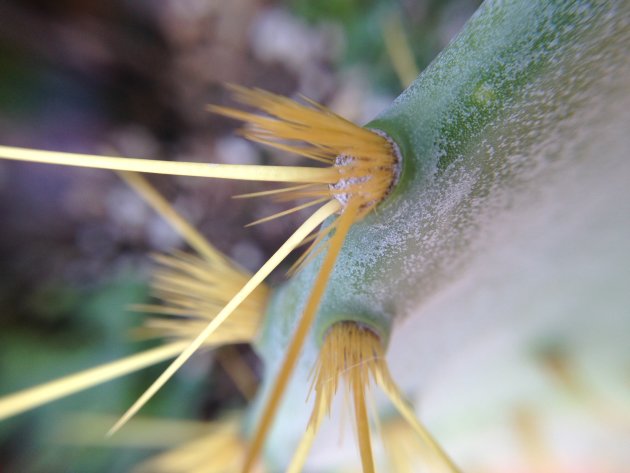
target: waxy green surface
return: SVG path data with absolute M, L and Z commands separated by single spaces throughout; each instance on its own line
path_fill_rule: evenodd
M 290 417 L 291 422 L 278 421 L 268 449 L 273 464 L 286 461 L 306 423 L 309 410 L 304 402 L 308 388 L 308 374 L 316 358 L 319 340 L 330 324 L 340 320 L 358 320 L 370 325 L 387 339 L 393 326 L 460 274 L 483 242 L 485 228 L 508 211 L 519 195 L 526 193 L 555 173 L 561 173 L 574 166 L 570 154 L 559 151 L 586 111 L 598 105 L 600 98 L 620 87 L 614 80 L 628 67 L 627 46 L 630 42 L 630 5 L 625 1 L 595 2 L 514 1 L 486 1 L 454 41 L 387 110 L 366 126 L 383 130 L 400 146 L 404 158 L 402 178 L 394 193 L 363 221 L 353 226 L 329 282 L 313 332 L 279 418 Z M 266 381 L 271 383 L 320 264 L 320 258 L 275 290 L 258 348 L 266 363 Z

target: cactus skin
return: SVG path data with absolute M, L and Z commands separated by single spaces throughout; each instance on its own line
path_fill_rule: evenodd
M 483 238 L 485 226 L 512 205 L 515 197 L 533 186 L 547 175 L 569 169 L 575 164 L 563 154 L 549 153 L 550 144 L 568 142 L 575 119 L 597 104 L 599 97 L 619 87 L 614 78 L 628 73 L 627 46 L 630 42 L 630 4 L 623 0 L 605 2 L 508 0 L 485 2 L 454 41 L 387 110 L 366 126 L 384 131 L 401 147 L 404 168 L 397 188 L 379 208 L 352 228 L 329 283 L 313 332 L 279 418 L 288 416 L 289 422 L 278 421 L 271 436 L 267 455 L 272 464 L 282 464 L 307 422 L 304 400 L 308 391 L 308 377 L 322 336 L 331 324 L 340 320 L 356 320 L 369 324 L 387 340 L 395 320 L 403 318 L 463 270 Z M 266 364 L 266 380 L 271 380 L 320 264 L 321 257 L 275 290 L 257 347 Z

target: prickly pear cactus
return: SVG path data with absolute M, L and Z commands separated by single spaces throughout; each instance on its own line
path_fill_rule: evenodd
M 312 352 L 304 355 L 300 380 L 295 379 L 291 395 L 277 425 L 274 453 L 281 458 L 290 439 L 300 436 L 300 422 L 294 422 L 296 409 L 308 391 L 308 374 L 323 333 L 335 322 L 348 319 L 371 325 L 391 339 L 389 350 L 397 380 L 416 398 L 438 378 L 444 366 L 460 364 L 459 352 L 493 342 L 499 335 L 517 339 L 523 351 L 544 343 L 550 331 L 580 352 L 577 329 L 599 321 L 616 342 L 615 366 L 628 361 L 620 334 L 629 331 L 628 319 L 619 318 L 628 304 L 628 246 L 623 237 L 628 231 L 630 171 L 623 149 L 629 145 L 621 124 L 628 123 L 630 64 L 624 45 L 630 44 L 630 9 L 621 2 L 545 2 L 492 1 L 484 3 L 462 32 L 419 78 L 381 115 L 366 126 L 384 131 L 401 147 L 404 168 L 396 191 L 372 214 L 352 228 L 333 274 L 313 331 Z M 272 380 L 276 365 L 295 319 L 318 267 L 314 264 L 276 290 L 259 346 Z M 601 339 L 586 342 L 595 353 L 603 348 Z M 491 394 L 482 408 L 493 403 Z M 482 365 L 469 367 L 482 373 Z M 514 334 L 524 331 L 530 335 L 519 337 Z
M 115 170 L 176 229 L 199 255 L 158 256 L 157 293 L 163 304 L 148 309 L 180 317 L 177 323 L 157 317 L 150 328 L 173 341 L 114 367 L 0 399 L 0 419 L 171 357 L 176 359 L 110 431 L 118 431 L 199 348 L 245 341 L 252 343 L 264 362 L 264 383 L 248 411 L 220 425 L 221 440 L 207 439 L 211 454 L 200 463 L 210 471 L 352 471 L 360 460 L 363 471 L 418 471 L 404 445 L 410 438 L 428 471 L 458 471 L 466 467 L 514 471 L 514 461 L 533 471 L 570 471 L 575 465 L 603 469 L 597 458 L 614 456 L 622 465 L 630 460 L 610 439 L 627 438 L 630 401 L 627 382 L 630 291 L 630 165 L 628 160 L 630 111 L 630 4 L 625 1 L 486 1 L 443 53 L 384 112 L 361 129 L 310 100 L 297 102 L 258 90 L 231 86 L 236 102 L 263 114 L 225 106 L 211 106 L 213 112 L 247 123 L 242 133 L 249 139 L 325 163 L 314 167 L 213 165 L 61 153 L 0 146 L 0 156 L 10 159 Z M 266 192 L 294 199 L 314 199 L 295 208 L 319 207 L 259 271 L 250 276 L 219 253 L 166 203 L 137 172 L 293 183 L 292 187 Z M 328 454 L 340 424 L 321 422 L 325 414 L 345 410 L 332 400 L 344 385 L 360 452 Z M 314 241 L 288 280 L 273 289 L 263 282 L 291 251 L 309 239 Z M 543 441 L 554 432 L 584 447 L 568 460 L 560 442 Z M 146 464 L 143 471 L 179 471 L 172 460 Z M 379 423 L 385 452 L 372 446 L 370 429 Z M 387 400 L 366 397 L 373 384 L 386 394 Z M 485 440 L 485 452 L 502 451 L 493 461 L 483 458 L 480 438 Z

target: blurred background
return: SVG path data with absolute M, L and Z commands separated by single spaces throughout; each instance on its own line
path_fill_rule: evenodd
M 473 0 L 320 0 L 191 0 L 83 2 L 72 0 L 2 0 L 0 7 L 0 144 L 67 151 L 208 162 L 297 164 L 296 159 L 249 144 L 234 134 L 237 123 L 206 113 L 205 105 L 230 103 L 223 86 L 226 82 L 259 87 L 291 97 L 300 93 L 357 122 L 365 123 L 390 103 L 417 71 L 425 67 L 458 31 L 480 2 Z M 149 300 L 150 252 L 184 248 L 182 240 L 111 172 L 5 162 L 0 163 L 0 395 L 131 354 L 147 346 L 128 337 L 128 333 L 142 322 L 142 316 L 128 310 L 128 305 Z M 159 372 L 159 367 L 137 373 L 0 423 L 0 472 L 123 472 L 160 447 L 160 440 L 125 439 L 115 446 L 77 445 L 85 427 L 78 426 L 71 436 L 66 425 L 80 412 L 114 415 L 122 413 Z M 264 189 L 263 185 L 192 178 L 151 177 L 151 182 L 219 249 L 250 270 L 257 269 L 303 219 L 297 214 L 243 230 L 244 224 L 283 209 L 267 199 L 233 200 L 232 195 Z M 235 351 L 196 356 L 143 411 L 143 415 L 182 419 L 213 419 L 223 410 L 245 405 L 245 399 L 217 359 L 239 355 L 255 374 L 260 373 L 258 361 L 246 346 Z

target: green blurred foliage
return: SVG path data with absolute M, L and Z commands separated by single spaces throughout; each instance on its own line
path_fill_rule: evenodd
M 419 69 L 424 69 L 435 57 L 444 46 L 440 38 L 449 21 L 463 21 L 481 4 L 481 0 L 423 0 L 405 1 L 371 0 L 367 1 L 351 0 L 324 0 L 320 1 L 298 0 L 286 0 L 293 12 L 311 22 L 330 21 L 338 23 L 343 26 L 346 40 L 345 54 L 339 67 L 357 64 L 368 66 L 370 71 L 370 79 L 375 87 L 397 95 L 401 87 L 398 79 L 392 67 L 391 60 L 383 38 L 385 22 L 393 15 L 399 16 L 406 36 Z M 451 18 L 459 15 L 462 18 Z
M 140 323 L 143 317 L 129 312 L 128 305 L 146 300 L 147 287 L 134 278 L 123 276 L 115 282 L 105 283 L 86 294 L 61 286 L 51 286 L 39 292 L 30 302 L 34 311 L 47 322 L 36 327 L 4 326 L 0 334 L 0 374 L 2 381 L 1 394 L 5 394 L 127 356 L 149 347 L 149 343 L 131 343 L 128 338 L 129 331 Z M 7 471 L 49 472 L 62 471 L 108 471 L 115 472 L 126 471 L 149 452 L 132 450 L 113 452 L 104 442 L 102 447 L 75 447 L 56 444 L 64 425 L 71 416 L 81 413 L 118 415 L 128 408 L 142 391 L 159 373 L 163 367 L 156 366 L 71 396 L 0 423 L 0 453 Z M 178 376 L 143 410 L 142 416 L 167 417 L 179 419 L 198 417 L 203 398 L 202 390 L 210 388 L 207 380 Z M 91 432 L 90 437 L 99 438 L 99 432 Z M 55 325 L 61 330 L 50 330 Z

